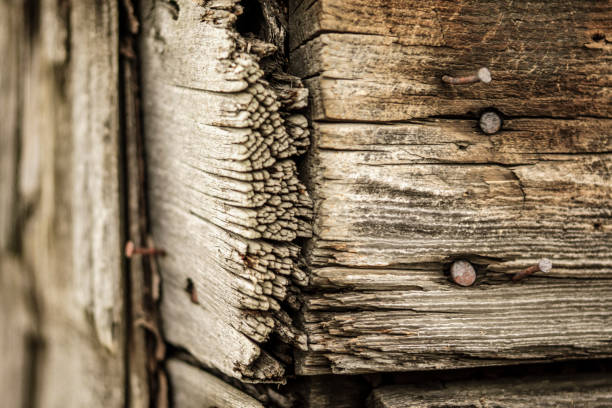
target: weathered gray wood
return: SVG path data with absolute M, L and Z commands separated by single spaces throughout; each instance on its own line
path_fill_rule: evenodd
M 295 368 L 299 374 L 346 373 L 444 368 L 611 355 L 608 311 L 612 308 L 609 283 L 612 260 L 611 196 L 612 126 L 608 101 L 610 58 L 603 48 L 592 47 L 593 33 L 606 33 L 605 19 L 612 13 L 609 3 L 565 2 L 532 5 L 503 2 L 375 2 L 320 0 L 295 2 L 289 25 L 294 34 L 290 62 L 294 73 L 304 76 L 313 96 L 313 148 L 308 160 L 309 187 L 315 202 L 314 238 L 305 246 L 311 281 L 302 311 L 309 351 L 300 354 Z M 449 282 L 444 272 L 453 260 L 463 258 L 476 265 L 478 279 L 473 287 L 461 288 Z M 487 65 L 494 75 L 491 84 L 449 86 L 440 81 L 442 74 L 462 74 Z M 477 112 L 493 106 L 508 115 L 500 132 L 489 137 L 477 129 Z M 553 259 L 553 271 L 545 277 L 538 273 L 520 284 L 512 283 L 509 276 L 543 257 Z M 549 20 L 550 36 L 537 42 L 535 38 L 542 20 Z
M 305 1 L 295 13 L 291 25 L 294 51 L 291 59 L 294 72 L 303 77 L 317 76 L 307 82 L 313 93 L 313 118 L 346 121 L 397 121 L 437 115 L 465 115 L 491 105 L 511 116 L 575 117 L 579 116 L 610 117 L 609 91 L 612 58 L 606 47 L 612 8 L 609 2 L 587 1 L 556 1 L 517 4 L 509 0 L 497 2 L 478 0 L 458 3 L 454 1 L 362 1 L 320 0 L 311 5 Z M 493 76 L 493 83 L 458 87 L 441 83 L 443 74 L 470 74 L 487 65 Z M 544 24 L 548 35 L 540 35 Z
M 13 377 L 10 381 L 24 381 L 26 406 L 65 407 L 100 406 L 119 407 L 125 404 L 123 301 L 119 179 L 118 46 L 118 13 L 116 2 L 61 2 L 46 0 L 35 3 L 19 2 L 15 21 L 9 14 L 9 28 L 23 16 L 27 28 L 20 32 L 21 40 L 9 43 L 6 53 L 11 58 L 13 45 L 18 47 L 22 60 L 18 78 L 18 150 L 9 151 L 19 170 L 11 174 L 2 173 L 2 184 L 11 183 L 17 188 L 11 218 L 19 221 L 12 233 L 11 249 L 18 258 L 19 269 L 5 267 L 3 254 L 2 274 L 21 274 L 8 278 L 21 280 L 28 293 L 24 295 L 15 290 L 15 296 L 26 296 L 36 328 L 27 347 L 28 378 Z M 13 347 L 4 354 L 20 353 L 17 345 Z M 5 327 L 3 321 L 1 331 L 20 329 Z M 20 392 L 16 387 L 6 395 Z M 7 225 L 2 213 L 2 225 Z
M 14 245 L 12 238 L 15 231 L 16 213 L 15 203 L 16 199 L 16 181 L 20 95 L 19 88 L 20 84 L 19 80 L 22 67 L 21 51 L 23 51 L 24 29 L 21 1 L 7 1 L 0 4 L 0 48 L 3 52 L 3 57 L 0 63 L 0 118 L 2 124 L 0 128 L 0 250 L 6 250 L 9 246 Z
M 214 407 L 223 408 L 263 408 L 262 404 L 254 398 L 224 382 L 216 377 L 198 368 L 176 359 L 170 359 L 167 363 L 168 370 L 172 380 L 173 400 L 174 406 L 184 408 Z
M 525 407 L 573 407 L 577 406 L 592 407 L 608 406 L 612 404 L 612 377 L 604 372 L 599 374 L 553 375 L 545 377 L 524 377 L 512 379 L 499 379 L 455 381 L 432 385 L 398 385 L 382 387 L 374 390 L 367 403 L 369 408 L 446 407 L 483 407 L 496 406 L 512 408 Z
M 190 1 L 180 1 L 170 8 L 162 1 L 144 3 L 143 38 L 142 42 L 144 113 L 153 233 L 156 244 L 167 251 L 168 256 L 159 259 L 163 278 L 162 312 L 167 339 L 172 343 L 185 348 L 203 364 L 245 381 L 283 381 L 285 366 L 259 347 L 273 336 L 305 350 L 305 339 L 281 305 L 296 288 L 307 283 L 306 274 L 296 265 L 300 248 L 289 242 L 296 238 L 310 236 L 311 200 L 298 178 L 294 156 L 303 152 L 308 143 L 307 120 L 293 110 L 304 106 L 306 92 L 296 78 L 296 93 L 284 85 L 288 80 L 278 73 L 271 74 L 274 84 L 262 79 L 264 72 L 258 62 L 259 58 L 274 51 L 274 47 L 259 40 L 240 36 L 233 26 L 242 9 L 238 2 L 218 0 L 201 4 Z

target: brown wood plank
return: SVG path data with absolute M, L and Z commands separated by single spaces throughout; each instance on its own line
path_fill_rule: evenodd
M 294 14 L 292 26 L 297 33 L 291 60 L 293 72 L 303 77 L 317 76 L 308 83 L 313 93 L 313 118 L 321 120 L 382 121 L 399 121 L 438 115 L 465 115 L 492 106 L 510 116 L 574 117 L 580 116 L 610 117 L 610 75 L 612 67 L 609 40 L 612 36 L 608 23 L 612 17 L 612 5 L 605 1 L 555 1 L 532 3 L 474 0 L 468 2 L 442 1 L 417 2 L 413 1 L 360 1 L 320 0 L 301 13 L 299 8 Z M 463 75 L 472 73 L 482 66 L 488 67 L 494 80 L 488 85 L 452 86 L 442 83 L 441 78 L 444 74 Z
M 569 375 L 561 374 L 538 377 L 536 376 L 511 379 L 462 380 L 428 385 L 396 385 L 382 387 L 374 390 L 368 400 L 368 408 L 418 408 L 447 406 L 458 407 L 501 406 L 510 408 L 527 407 L 574 407 L 578 406 L 591 407 L 608 406 L 612 404 L 612 378 L 608 372 L 601 374 L 583 374 Z
M 3 124 L 0 128 L 0 250 L 4 250 L 15 244 L 12 239 L 15 231 L 16 195 L 16 180 L 19 122 L 20 86 L 19 80 L 23 62 L 21 58 L 22 46 L 24 27 L 22 7 L 19 1 L 7 1 L 0 4 L 0 49 L 5 55 L 0 62 L 0 114 Z

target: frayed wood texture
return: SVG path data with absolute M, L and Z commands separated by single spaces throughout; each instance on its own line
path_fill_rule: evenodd
M 611 37 L 609 29 L 612 7 L 607 2 L 415 1 L 380 2 L 325 0 L 307 0 L 290 4 L 290 72 L 302 76 L 312 94 L 313 146 L 308 158 L 308 186 L 315 203 L 314 237 L 305 245 L 311 281 L 304 297 L 303 324 L 308 337 L 308 352 L 300 352 L 295 371 L 300 374 L 345 373 L 431 369 L 612 356 L 610 311 L 612 307 L 612 205 L 612 129 L 610 97 L 611 54 L 605 46 Z M 464 289 L 449 281 L 446 272 L 455 259 L 466 259 L 476 265 L 476 285 Z M 492 83 L 454 86 L 441 82 L 442 75 L 469 75 L 485 65 L 492 71 Z M 498 110 L 504 118 L 502 131 L 489 137 L 478 130 L 478 113 L 490 107 Z M 553 259 L 552 273 L 535 275 L 520 283 L 512 283 L 509 277 L 543 257 Z
M 295 325 L 285 309 L 298 306 L 289 300 L 308 279 L 298 264 L 299 247 L 292 243 L 296 238 L 311 236 L 311 202 L 305 188 L 298 179 L 294 157 L 304 152 L 310 141 L 305 117 L 292 111 L 303 106 L 308 94 L 297 78 L 272 73 L 269 81 L 263 79 L 265 73 L 259 63 L 260 58 L 275 51 L 275 46 L 250 37 L 242 37 L 233 26 L 243 10 L 237 1 L 216 0 L 198 4 L 192 1 L 164 2 L 146 2 L 143 6 L 143 38 L 142 42 L 144 115 L 153 235 L 157 245 L 166 250 L 168 256 L 159 259 L 163 281 L 162 313 L 167 341 L 188 351 L 203 364 L 247 382 L 284 382 L 286 357 L 262 351 L 261 346 L 273 337 L 300 349 L 306 350 L 306 337 Z

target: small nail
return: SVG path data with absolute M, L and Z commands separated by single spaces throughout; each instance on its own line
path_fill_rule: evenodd
M 153 248 L 144 248 L 136 247 L 132 241 L 128 241 L 125 246 L 125 256 L 130 259 L 132 256 L 137 254 L 144 255 L 165 255 L 165 251 L 163 249 Z
M 482 131 L 486 134 L 491 135 L 497 133 L 501 129 L 502 125 L 502 120 L 500 116 L 494 111 L 489 110 L 483 113 L 480 117 L 479 122 L 479 126 Z
M 189 295 L 191 302 L 195 304 L 199 304 L 199 303 L 195 286 L 191 278 L 187 278 L 187 282 L 185 290 Z
M 544 258 L 539 260 L 538 264 L 532 266 L 528 268 L 521 272 L 516 273 L 512 278 L 512 281 L 519 281 L 532 274 L 536 272 L 540 271 L 544 273 L 548 273 L 552 268 L 552 261 L 546 258 Z
M 455 85 L 460 84 L 467 84 L 479 82 L 482 82 L 486 84 L 490 83 L 492 79 L 490 71 L 486 68 L 482 67 L 484 68 L 479 69 L 477 73 L 473 75 L 462 77 L 454 77 L 447 75 L 443 75 L 442 80 L 446 83 Z
M 464 260 L 458 260 L 453 263 L 450 270 L 450 275 L 453 282 L 461 286 L 471 286 L 475 281 L 476 277 L 476 273 L 474 268 L 471 263 Z

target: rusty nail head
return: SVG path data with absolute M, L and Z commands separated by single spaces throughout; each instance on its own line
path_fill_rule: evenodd
M 494 111 L 486 111 L 480 116 L 479 123 L 479 127 L 484 133 L 489 135 L 494 134 L 500 130 L 502 126 L 502 120 L 500 116 Z
M 142 248 L 136 247 L 132 240 L 126 242 L 124 251 L 127 258 L 131 258 L 132 256 L 137 254 L 144 255 L 165 255 L 165 251 L 163 249 L 153 248 Z
M 460 260 L 453 262 L 450 271 L 451 279 L 457 284 L 461 286 L 471 286 L 475 281 L 476 277 L 476 273 L 474 268 L 471 263 L 464 260 Z
M 521 272 L 515 274 L 512 278 L 513 281 L 519 281 L 528 276 L 536 272 L 540 271 L 544 273 L 549 273 L 552 268 L 552 262 L 550 259 L 544 258 L 539 260 L 538 264 L 532 266 L 528 268 Z
M 447 75 L 443 75 L 442 80 L 446 83 L 455 85 L 460 84 L 469 84 L 478 82 L 482 82 L 486 84 L 490 83 L 492 81 L 492 77 L 490 72 L 487 68 L 483 67 L 478 70 L 476 74 L 468 76 L 460 77 L 454 77 Z

